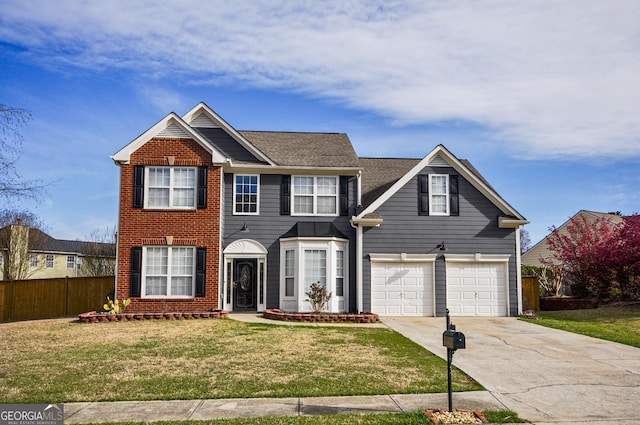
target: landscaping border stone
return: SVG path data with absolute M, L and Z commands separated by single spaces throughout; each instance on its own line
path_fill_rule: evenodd
M 78 318 L 81 323 L 93 323 L 117 321 L 132 321 L 155 320 L 183 320 L 209 318 L 224 318 L 228 317 L 228 312 L 224 310 L 214 310 L 212 311 L 182 312 L 172 312 L 156 313 L 144 312 L 126 313 L 112 314 L 93 311 L 79 314 Z
M 357 314 L 351 313 L 303 313 L 295 312 L 293 313 L 283 312 L 278 309 L 266 309 L 263 313 L 263 317 L 267 319 L 287 321 L 299 321 L 313 323 L 320 322 L 325 323 L 329 323 L 333 322 L 337 323 L 341 322 L 364 323 L 375 323 L 379 321 L 379 315 L 372 313 L 361 313 Z

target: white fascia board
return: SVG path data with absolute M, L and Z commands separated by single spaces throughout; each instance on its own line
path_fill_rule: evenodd
M 434 262 L 439 254 L 423 254 L 391 253 L 370 253 L 369 256 L 371 262 L 411 262 L 415 263 Z
M 183 130 L 187 134 L 207 151 L 211 154 L 213 163 L 220 164 L 226 162 L 226 157 L 222 154 L 204 138 L 190 127 L 183 119 L 173 112 L 171 112 L 157 123 L 135 139 L 110 157 L 116 164 L 129 163 L 131 154 L 137 150 L 146 143 L 155 137 L 171 124 L 175 124 Z
M 477 253 L 473 254 L 444 254 L 445 260 L 453 262 L 498 262 L 502 263 L 507 262 L 511 256 L 511 254 L 488 254 Z
M 358 218 L 375 211 L 394 194 L 399 190 L 420 172 L 424 168 L 428 165 L 432 158 L 438 154 L 445 158 L 451 167 L 453 168 L 499 208 L 504 213 L 515 217 L 518 219 L 526 221 L 524 217 L 514 209 L 501 197 L 478 178 L 451 153 L 442 145 L 438 145 L 416 165 L 369 206 L 358 215 Z
M 377 217 L 373 218 L 365 217 L 358 218 L 354 216 L 352 216 L 351 221 L 352 226 L 373 227 L 379 227 L 383 222 L 383 218 L 381 217 Z
M 517 219 L 510 217 L 504 217 L 502 216 L 498 218 L 499 224 L 499 228 L 517 228 L 521 226 L 523 226 L 530 223 L 530 221 Z
M 232 172 L 237 171 L 248 172 L 254 170 L 257 172 L 264 174 L 286 174 L 317 175 L 332 175 L 330 176 L 341 175 L 358 176 L 361 172 L 361 168 L 329 167 L 297 166 L 284 166 L 248 163 L 239 163 L 228 160 L 224 166 L 224 172 Z
M 264 161 L 271 165 L 277 165 L 263 153 L 244 137 L 220 116 L 207 105 L 203 102 L 201 102 L 181 117 L 187 122 L 191 122 L 196 117 L 202 113 L 208 116 L 211 120 L 215 122 L 226 132 L 240 144 L 259 159 Z

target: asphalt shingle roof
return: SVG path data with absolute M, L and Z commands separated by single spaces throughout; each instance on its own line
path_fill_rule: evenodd
M 238 132 L 279 166 L 337 167 L 360 167 L 359 160 L 347 135 L 343 133 L 310 133 L 286 132 L 243 131 Z

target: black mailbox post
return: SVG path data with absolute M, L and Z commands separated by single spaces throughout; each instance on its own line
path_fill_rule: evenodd
M 451 369 L 453 354 L 458 349 L 466 349 L 466 344 L 465 335 L 461 332 L 456 331 L 455 325 L 451 323 L 448 308 L 446 311 L 446 329 L 443 333 L 443 344 L 447 349 L 447 359 L 448 381 L 448 403 L 449 411 L 452 412 L 452 382 Z

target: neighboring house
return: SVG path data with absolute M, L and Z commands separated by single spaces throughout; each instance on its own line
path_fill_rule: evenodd
M 586 210 L 581 210 L 557 228 L 561 235 L 567 234 L 567 227 L 573 219 L 582 218 L 590 222 L 597 220 L 601 220 L 614 226 L 620 225 L 623 221 L 624 217 L 618 214 L 604 213 Z M 539 267 L 542 266 L 541 259 L 549 259 L 553 257 L 552 251 L 549 251 L 547 241 L 550 235 L 548 235 L 536 244 L 530 249 L 522 255 L 522 264 L 526 265 Z
M 38 229 L 17 225 L 0 228 L 0 280 L 4 280 L 10 275 L 19 275 L 26 279 L 33 279 L 89 276 L 113 274 L 115 263 L 115 248 L 114 244 L 94 242 L 63 240 L 56 239 Z M 22 269 L 19 273 L 16 269 Z M 11 267 L 12 271 L 7 270 Z
M 131 311 L 167 311 L 224 309 L 230 311 L 262 311 L 270 307 L 288 311 L 310 311 L 306 293 L 313 282 L 322 282 L 332 294 L 328 309 L 332 312 L 373 312 L 385 315 L 443 316 L 447 306 L 456 315 L 516 315 L 521 311 L 519 227 L 528 221 L 506 203 L 467 161 L 459 160 L 440 144 L 423 159 L 378 159 L 357 157 L 346 134 L 237 131 L 202 102 L 183 116 L 171 113 L 112 156 L 121 173 L 118 252 L 117 297 L 131 299 Z

